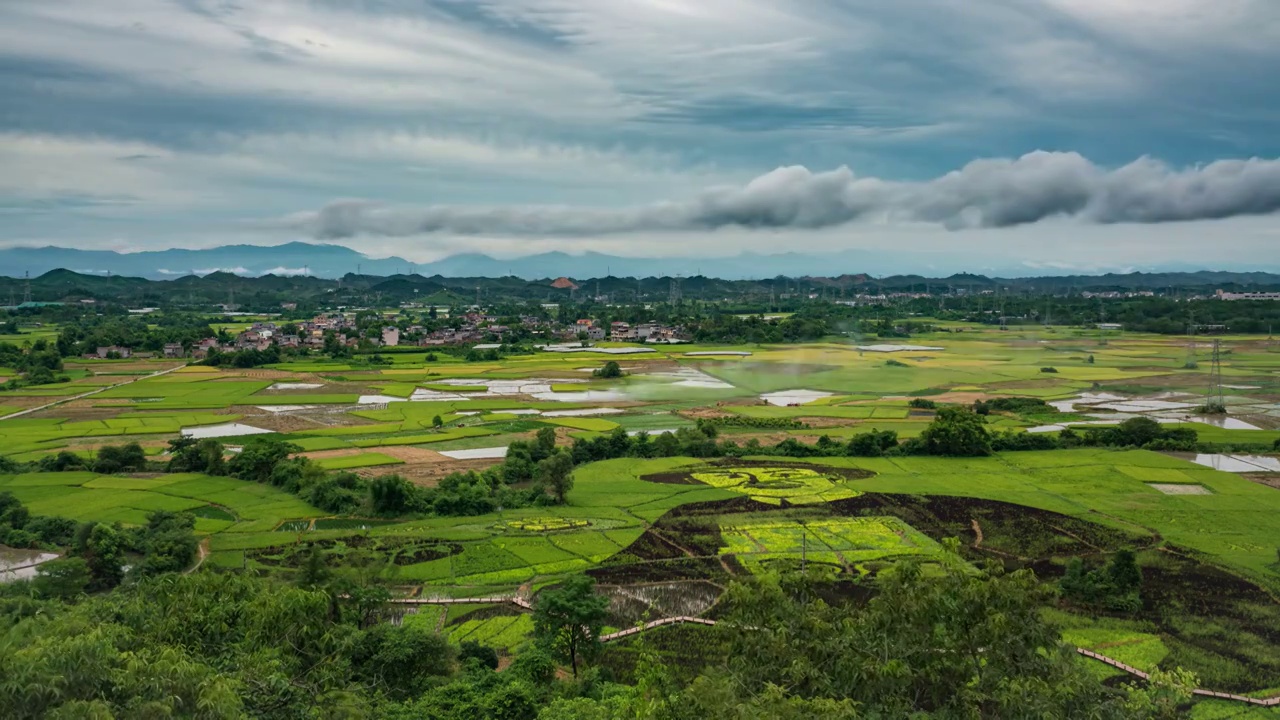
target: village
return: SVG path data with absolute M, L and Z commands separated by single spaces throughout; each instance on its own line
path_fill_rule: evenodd
M 152 357 L 206 359 L 210 354 L 268 350 L 323 351 L 337 346 L 353 349 L 476 345 L 481 349 L 495 348 L 506 342 L 534 342 L 541 346 L 554 342 L 564 343 L 605 341 L 659 344 L 676 344 L 691 341 L 692 335 L 685 328 L 654 323 L 631 324 L 624 322 L 603 323 L 586 317 L 568 325 L 532 316 L 521 316 L 517 325 L 502 324 L 497 316 L 469 310 L 456 324 L 432 329 L 391 313 L 380 314 L 380 323 L 357 322 L 363 316 L 337 312 L 320 314 L 309 320 L 294 322 L 256 321 L 230 338 L 213 336 L 202 339 L 188 347 L 178 342 L 165 343 L 160 353 L 138 351 L 133 348 L 119 345 L 101 346 L 84 355 L 84 359 L 123 359 Z

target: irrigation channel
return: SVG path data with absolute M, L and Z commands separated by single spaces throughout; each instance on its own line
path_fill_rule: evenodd
M 523 609 L 532 609 L 532 603 L 524 596 L 495 596 L 480 598 L 420 598 L 394 599 L 389 602 L 404 605 L 492 604 L 511 603 Z M 688 623 L 714 626 L 718 621 L 688 616 L 676 616 L 651 621 L 631 628 L 600 636 L 600 642 L 609 642 L 667 625 Z M 1198 688 L 1191 691 L 1197 696 L 1241 702 L 1260 707 L 1280 707 L 1280 696 L 1266 699 L 1254 698 L 1211 690 Z M 1075 651 L 1083 656 L 1096 660 L 1144 680 L 1149 680 L 1151 675 L 1139 669 L 1085 648 L 1077 647 Z

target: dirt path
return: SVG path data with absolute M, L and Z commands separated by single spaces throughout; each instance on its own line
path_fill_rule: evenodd
M 980 549 L 984 539 L 982 528 L 976 519 L 971 520 L 973 530 L 976 537 L 972 547 L 975 549 Z
M 23 410 L 1 417 L 0 420 L 12 419 L 68 403 L 80 400 L 103 392 L 139 381 L 164 375 L 175 371 L 187 366 L 185 363 L 178 366 L 139 377 L 134 377 L 119 383 L 107 386 L 98 387 L 86 393 L 62 398 L 46 404 Z
M 190 568 L 186 570 L 183 574 L 191 574 L 199 569 L 210 554 L 209 546 L 210 540 L 206 537 L 199 543 L 197 548 L 198 552 L 198 558 L 195 564 Z

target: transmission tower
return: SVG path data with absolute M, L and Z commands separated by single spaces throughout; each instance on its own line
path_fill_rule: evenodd
M 32 302 L 32 297 L 29 273 L 30 272 L 24 272 L 24 284 L 23 305 Z
M 1205 413 L 1222 414 L 1226 413 L 1224 394 L 1222 383 L 1220 355 L 1220 341 L 1215 339 L 1213 345 L 1209 387 L 1204 408 Z
M 682 298 L 681 285 L 681 278 L 677 276 L 670 279 L 669 298 L 668 303 L 673 306 L 679 304 Z

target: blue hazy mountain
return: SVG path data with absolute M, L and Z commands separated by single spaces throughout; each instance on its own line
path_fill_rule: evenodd
M 1013 258 L 997 261 L 960 255 L 882 253 L 861 250 L 821 253 L 742 254 L 717 258 L 628 258 L 592 252 L 580 254 L 550 252 L 511 259 L 500 259 L 477 253 L 458 254 L 431 263 L 415 263 L 399 257 L 375 258 L 344 246 L 295 242 L 274 246 L 232 245 L 201 249 L 174 249 L 128 253 L 47 246 L 0 249 L 0 275 L 12 277 L 36 277 L 56 268 L 94 275 L 123 275 L 153 279 L 174 279 L 189 275 L 228 272 L 243 276 L 308 274 L 324 278 L 336 278 L 351 273 L 384 276 L 415 273 L 423 276 L 553 278 L 563 276 L 576 278 L 693 276 L 702 275 L 731 280 L 791 276 L 887 275 L 909 273 L 941 278 L 958 272 L 973 272 L 989 276 L 1022 277 L 1049 275 L 1050 269 L 1035 269 Z M 1166 263 L 1137 269 L 1149 272 L 1195 272 L 1204 269 L 1179 263 Z M 1215 268 L 1226 271 L 1276 271 L 1280 266 Z

